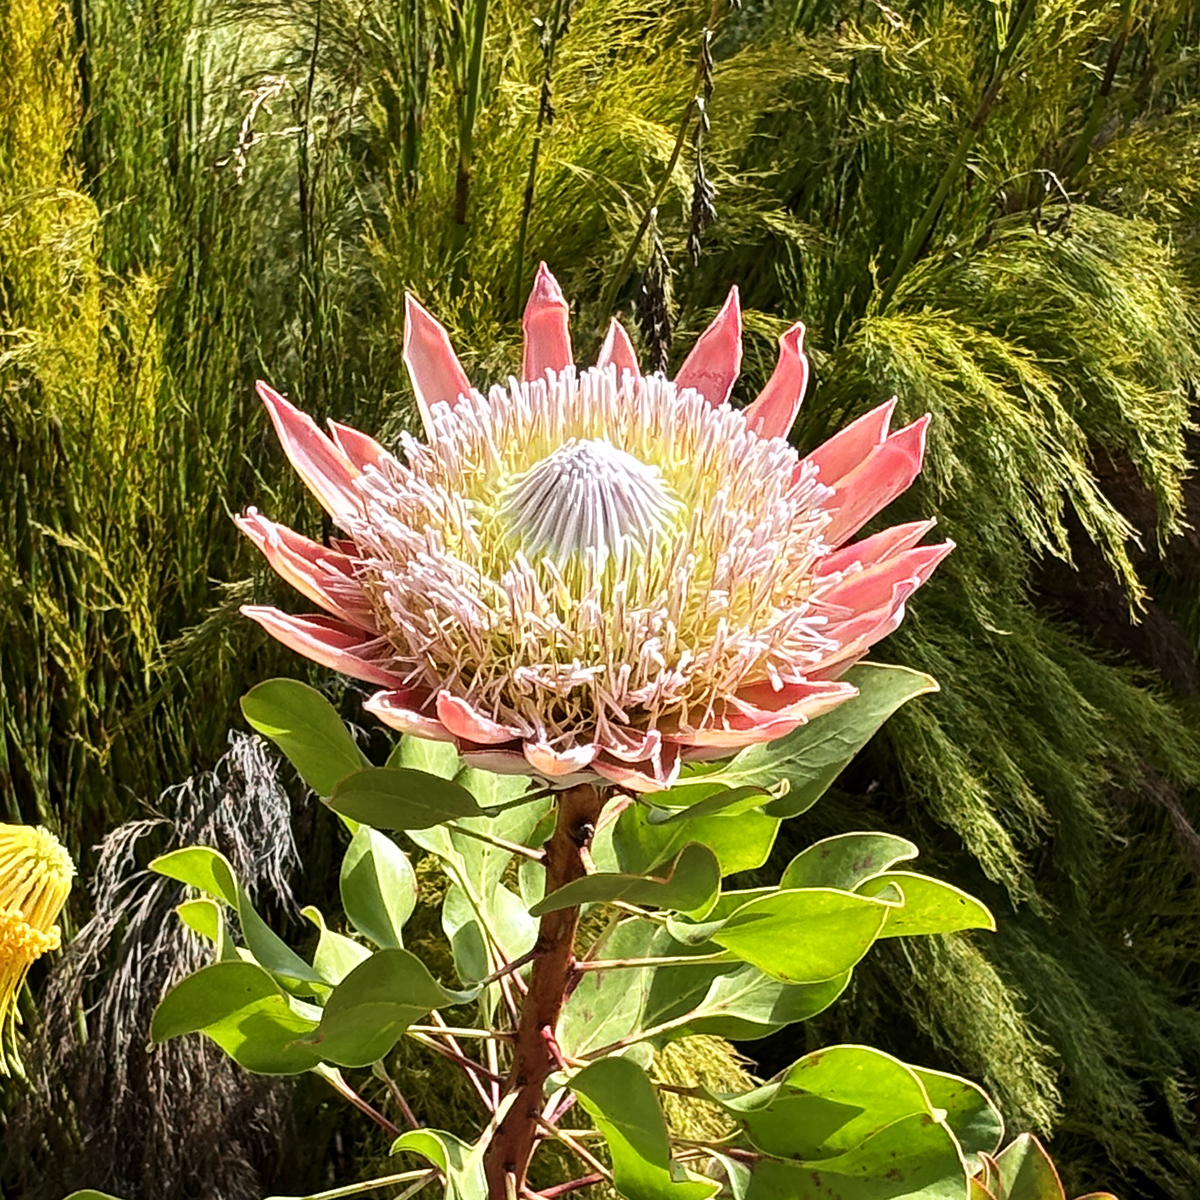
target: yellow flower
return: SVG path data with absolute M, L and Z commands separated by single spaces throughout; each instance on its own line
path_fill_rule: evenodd
M 30 964 L 43 954 L 60 946 L 60 929 L 55 922 L 68 897 L 75 868 L 65 849 L 49 831 L 41 827 L 0 824 L 0 1072 L 7 1074 L 16 1063 L 15 1048 L 16 1001 Z

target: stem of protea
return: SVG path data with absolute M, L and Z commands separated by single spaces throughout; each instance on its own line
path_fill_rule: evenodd
M 510 1189 L 505 1177 L 515 1177 L 518 1194 L 523 1186 L 536 1143 L 546 1078 L 557 1068 L 554 1035 L 574 968 L 574 941 L 580 910 L 576 907 L 547 913 L 541 918 L 528 991 L 523 1005 L 505 1094 L 517 1096 L 489 1146 L 485 1163 L 490 1200 L 504 1200 Z M 546 895 L 586 874 L 585 855 L 605 800 L 595 786 L 588 784 L 562 791 L 558 798 L 556 827 L 545 847 Z

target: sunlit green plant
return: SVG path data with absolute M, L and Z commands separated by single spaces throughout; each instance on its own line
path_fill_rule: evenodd
M 833 1004 L 876 939 L 995 927 L 985 906 L 954 887 L 904 868 L 918 848 L 897 835 L 857 832 L 820 840 L 792 858 L 775 886 L 739 887 L 737 875 L 764 867 L 782 821 L 805 813 L 892 711 L 937 685 L 918 672 L 859 661 L 902 618 L 906 602 L 952 545 L 918 546 L 929 521 L 849 540 L 917 475 L 927 421 L 890 434 L 887 404 L 803 459 L 785 441 L 808 379 L 799 325 L 781 337 L 779 366 L 757 401 L 740 412 L 727 404 L 742 350 L 736 290 L 673 380 L 641 375 L 628 338 L 615 322 L 594 369 L 575 371 L 562 292 L 543 267 L 526 311 L 523 378 L 484 396 L 472 390 L 439 324 L 411 302 L 405 352 L 429 441 L 405 440 L 403 462 L 360 433 L 334 423 L 330 437 L 268 387 L 259 388 L 290 459 L 347 536 L 324 547 L 250 512 L 239 522 L 275 568 L 327 614 L 301 618 L 258 607 L 246 612 L 302 654 L 381 687 L 366 708 L 403 733 L 384 766 L 370 765 L 331 705 L 307 685 L 278 678 L 244 697 L 245 718 L 278 746 L 352 834 L 339 876 L 344 922 L 304 909 L 317 931 L 315 952 L 304 958 L 269 929 L 221 853 L 195 846 L 161 856 L 153 868 L 198 890 L 179 916 L 214 945 L 216 960 L 168 993 L 151 1024 L 156 1041 L 203 1031 L 249 1071 L 318 1074 L 430 1164 L 321 1194 L 330 1198 L 395 1184 L 408 1196 L 440 1178 L 455 1200 L 533 1200 L 604 1184 L 628 1200 L 952 1195 L 983 1186 L 1004 1132 L 998 1111 L 977 1086 L 858 1045 L 809 1052 L 768 1082 L 738 1094 L 666 1083 L 649 1071 L 656 1049 L 695 1033 L 753 1041 L 805 1020 Z M 402 1037 L 461 1067 L 481 1101 L 476 1128 L 428 1130 L 385 1062 Z M 436 860 L 448 881 L 441 912 L 457 979 L 440 981 L 403 940 L 417 897 L 416 872 L 391 831 Z M 727 1133 L 705 1141 L 670 1129 L 658 1098 L 666 1088 L 722 1113 Z M 370 1104 L 343 1072 L 360 1069 L 384 1078 L 406 1132 Z M 551 1141 L 579 1159 L 573 1177 L 547 1179 L 537 1149 Z

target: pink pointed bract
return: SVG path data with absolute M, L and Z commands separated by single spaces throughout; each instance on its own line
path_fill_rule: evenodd
M 718 758 L 784 735 L 856 694 L 840 676 L 901 622 L 906 602 L 953 546 L 920 543 L 933 522 L 897 526 L 853 544 L 849 539 L 913 481 L 921 466 L 928 418 L 892 433 L 893 400 L 861 418 L 804 458 L 786 442 L 809 376 L 800 324 L 781 337 L 779 365 L 758 399 L 741 411 L 728 404 L 741 359 L 741 317 L 736 288 L 672 381 L 641 374 L 629 336 L 614 321 L 594 368 L 573 365 L 566 298 L 543 264 L 524 315 L 523 378 L 481 393 L 472 389 L 441 324 L 409 297 L 404 352 L 426 433 L 424 443 L 406 435 L 396 456 L 359 431 L 333 424 L 330 436 L 266 385 L 258 386 L 289 460 L 346 536 L 324 548 L 250 510 L 238 523 L 281 575 L 323 611 L 296 617 L 262 606 L 243 609 L 275 637 L 312 660 L 379 687 L 364 706 L 395 730 L 453 743 L 467 762 L 491 771 L 526 774 L 554 788 L 598 779 L 641 792 L 669 788 L 684 760 Z

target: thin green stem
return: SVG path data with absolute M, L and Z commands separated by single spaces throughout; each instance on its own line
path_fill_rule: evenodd
M 1086 121 L 1077 141 L 1067 168 L 1067 177 L 1073 180 L 1085 170 L 1090 156 L 1092 143 L 1101 126 L 1108 98 L 1111 93 L 1120 61 L 1124 54 L 1135 19 L 1132 0 L 1123 0 L 1121 25 L 1110 49 L 1104 75 L 1096 90 Z
M 482 1039 L 489 1039 L 508 1042 L 512 1041 L 513 1037 L 512 1033 L 503 1031 L 494 1031 L 472 1027 L 456 1027 L 440 1024 L 426 1025 L 415 1024 L 408 1027 L 409 1032 L 422 1033 L 428 1035 Z
M 563 0 L 557 0 L 551 27 L 546 35 L 543 77 L 537 117 L 522 207 L 514 269 L 514 320 L 521 316 L 521 299 L 524 283 L 524 267 L 528 230 L 535 193 L 537 172 L 544 126 L 550 118 L 552 108 L 551 91 L 554 55 L 562 24 Z
M 639 248 L 668 183 L 674 172 L 687 139 L 687 134 L 697 105 L 694 95 L 685 108 L 671 156 L 657 186 L 651 201 L 645 210 L 637 230 L 617 271 L 612 278 L 601 309 L 602 313 L 611 313 L 617 296 L 631 270 Z
M 545 859 L 542 851 L 477 830 L 465 827 L 460 824 L 451 822 L 450 826 L 456 832 L 511 853 L 526 857 L 539 863 Z
M 453 268 L 452 291 L 457 292 L 461 284 L 462 260 L 461 251 L 465 243 L 468 221 L 471 161 L 473 152 L 473 136 L 482 83 L 483 55 L 486 36 L 489 0 L 475 0 L 474 17 L 466 86 L 459 137 L 459 152 L 456 178 L 454 220 L 455 259 Z
M 613 310 L 616 298 L 631 270 L 641 243 L 654 217 L 659 204 L 681 156 L 693 118 L 697 112 L 699 95 L 705 76 L 705 53 L 721 12 L 722 0 L 713 0 L 708 21 L 702 33 L 701 53 L 697 64 L 694 91 L 683 112 L 673 149 L 665 170 L 660 178 L 650 203 L 645 210 L 637 230 L 616 273 L 612 278 L 601 309 L 602 314 L 610 314 Z
M 699 956 L 673 956 L 603 960 L 580 960 L 575 965 L 575 970 L 580 972 L 667 966 L 700 966 L 718 963 L 739 961 L 735 955 L 723 951 L 716 954 Z
M 420 1182 L 418 1187 L 407 1189 L 397 1200 L 414 1195 L 416 1190 L 437 1178 L 441 1172 L 437 1170 L 418 1169 L 377 1178 L 304 1196 L 299 1200 L 339 1200 L 343 1197 L 356 1195 L 375 1189 L 416 1180 Z
M 574 1132 L 569 1133 L 538 1117 L 537 1122 L 539 1127 L 546 1136 L 558 1141 L 568 1148 L 594 1171 L 600 1173 L 603 1178 L 611 1182 L 613 1178 L 611 1171 L 606 1167 L 572 1136 Z

